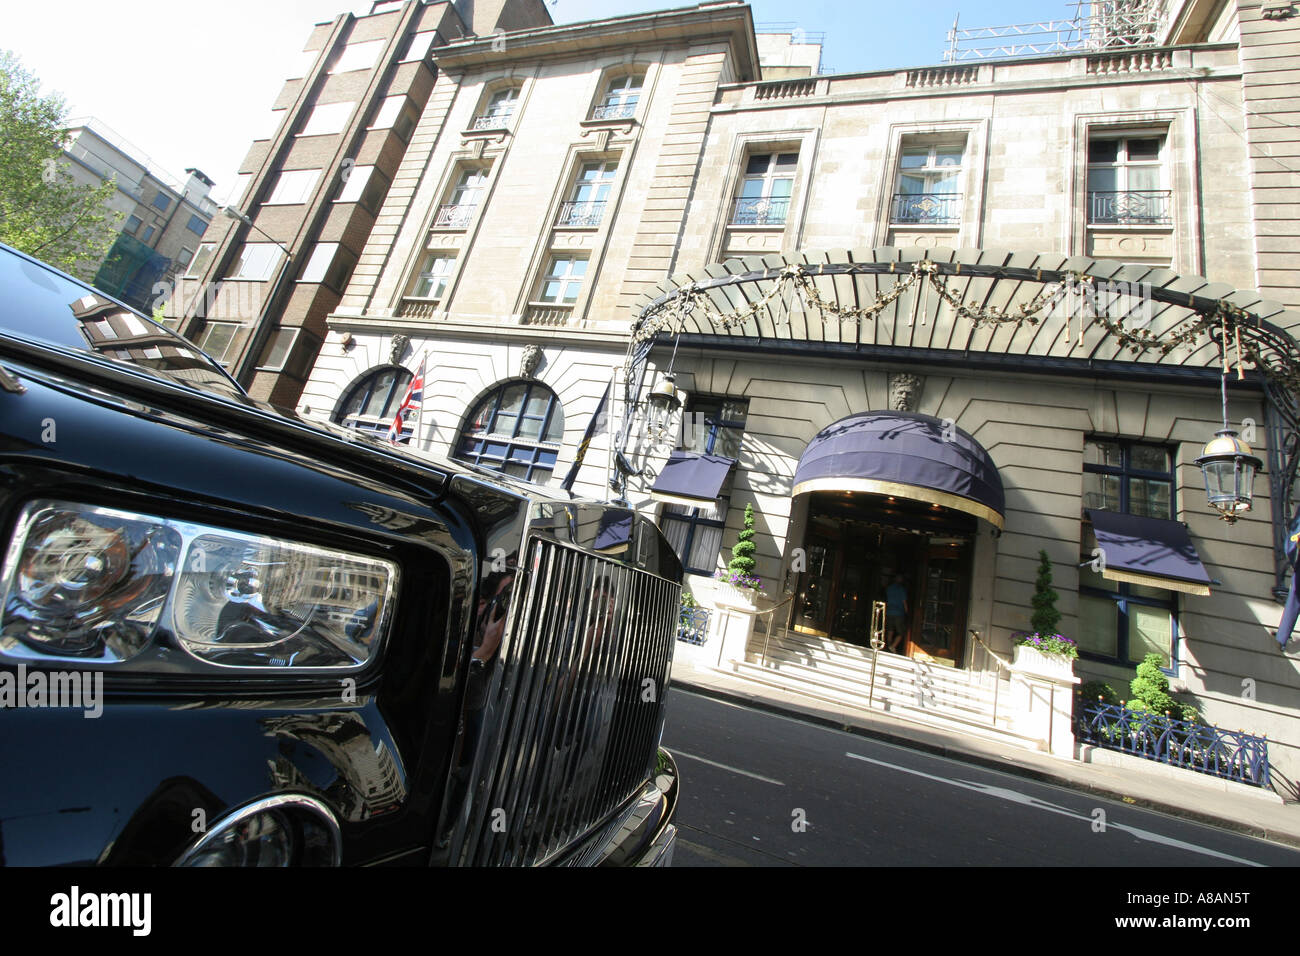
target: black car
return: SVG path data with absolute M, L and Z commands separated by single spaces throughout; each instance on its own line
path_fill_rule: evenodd
M 637 514 L 400 449 L 342 427 L 309 422 L 250 400 L 222 367 L 164 327 L 34 259 L 0 245 L 0 595 L 0 861 L 12 865 L 663 865 L 671 859 L 677 769 L 658 745 L 679 603 L 681 565 L 660 531 Z

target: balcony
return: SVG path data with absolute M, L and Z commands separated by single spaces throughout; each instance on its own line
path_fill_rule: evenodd
M 637 108 L 636 103 L 622 103 L 624 104 L 604 105 L 594 107 L 589 119 L 593 121 L 629 119 L 634 117 Z
M 961 221 L 961 208 L 963 193 L 921 193 L 919 194 L 895 194 L 892 205 L 891 222 L 897 224 L 920 225 L 958 225 Z
M 444 204 L 439 206 L 433 227 L 438 229 L 461 230 L 466 229 L 473 218 L 476 208 L 476 204 Z
M 598 201 L 582 202 L 570 201 L 562 203 L 557 221 L 557 226 L 562 227 L 593 228 L 598 227 L 602 221 L 606 205 L 606 201 Z
M 503 111 L 490 113 L 479 116 L 474 119 L 471 129 L 476 131 L 506 129 L 514 111 Z
M 439 300 L 410 297 L 404 297 L 399 305 L 396 317 L 412 319 L 432 319 L 439 311 Z
M 1166 190 L 1145 190 L 1141 191 L 1089 191 L 1088 224 L 1119 225 L 1171 225 L 1170 208 L 1171 192 Z
M 573 314 L 573 306 L 553 303 L 530 302 L 521 320 L 521 324 L 536 326 L 562 327 L 570 325 Z
M 730 224 L 738 226 L 784 226 L 788 215 L 790 201 L 788 197 L 780 198 L 739 198 L 735 200 Z

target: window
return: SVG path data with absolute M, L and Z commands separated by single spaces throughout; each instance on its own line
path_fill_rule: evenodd
M 130 215 L 127 220 L 123 228 L 123 231 L 131 234 L 135 234 L 142 224 L 142 220 L 137 215 Z
M 440 207 L 434 224 L 435 228 L 463 229 L 468 226 L 480 201 L 481 195 L 486 186 L 490 171 L 490 167 L 463 170 L 450 197 L 450 201 Z
M 940 145 L 904 145 L 900 151 L 898 189 L 894 197 L 891 219 L 893 223 L 939 225 L 960 223 L 962 194 L 960 188 L 964 144 Z
M 229 278 L 265 281 L 270 279 L 282 257 L 282 250 L 274 243 L 247 243 L 242 249 L 234 272 Z
M 467 418 L 454 457 L 533 482 L 545 483 L 552 474 L 563 438 L 564 418 L 561 403 L 549 388 L 536 381 L 508 383 L 497 388 L 482 401 Z
M 330 104 L 321 104 L 314 107 L 301 131 L 301 136 L 326 135 L 336 134 L 343 131 L 355 107 L 355 103 L 334 103 Z
M 584 164 L 577 178 L 569 201 L 562 203 L 558 223 L 560 227 L 598 227 L 602 221 L 612 185 L 618 170 L 618 160 Z
M 146 243 L 150 242 L 157 231 L 154 225 L 145 226 L 145 229 L 141 237 L 141 240 Z
M 185 275 L 189 277 L 198 277 L 203 274 L 215 251 L 216 244 L 205 243 L 200 245 L 197 252 L 189 263 Z
M 407 97 L 403 95 L 385 97 L 371 124 L 370 129 L 393 128 L 400 138 L 406 139 L 414 127 L 414 121 L 406 109 Z
M 384 437 L 394 420 L 407 388 L 413 377 L 411 371 L 395 366 L 389 366 L 370 373 L 348 391 L 334 416 L 334 422 Z M 415 419 L 413 415 L 403 431 L 403 439 L 408 440 L 413 432 Z
M 287 114 L 287 109 L 272 110 L 265 134 L 254 138 L 257 140 L 264 140 L 273 139 L 278 132 L 284 119 Z
M 443 252 L 436 252 L 428 255 L 418 273 L 411 295 L 416 298 L 424 298 L 438 300 L 443 297 L 451 270 L 455 262 L 455 255 Z
M 691 573 L 711 575 L 715 569 L 723 538 L 730 494 L 729 483 L 716 504 L 709 507 L 693 507 L 666 503 L 661 520 L 661 528 L 686 568 Z M 716 397 L 701 397 L 692 400 L 683 421 L 684 429 L 683 448 L 688 451 L 738 459 L 747 416 L 747 400 Z
M 317 50 L 311 50 L 299 53 L 290 69 L 289 79 L 293 79 L 306 77 L 311 71 L 315 64 L 316 59 L 319 55 L 321 51 Z
M 735 225 L 783 226 L 787 219 L 798 153 L 769 153 L 749 156 L 731 221 Z
M 436 31 L 426 31 L 411 35 L 407 48 L 402 57 L 402 61 L 421 61 L 426 58 L 436 35 Z
M 1170 192 L 1161 188 L 1163 184 L 1162 155 L 1164 139 L 1161 135 L 1146 134 L 1140 136 L 1118 137 L 1091 137 L 1088 144 L 1088 223 L 1093 224 L 1159 225 L 1170 223 Z
M 206 323 L 198 342 L 199 348 L 216 361 L 224 365 L 228 364 L 237 354 L 238 349 L 234 348 L 237 334 L 242 327 L 238 323 L 210 322 Z
M 207 229 L 207 221 L 198 215 L 191 215 L 187 224 L 186 228 L 196 235 L 201 237 Z
M 259 370 L 280 371 L 284 369 L 300 330 L 296 328 L 281 328 L 276 330 L 274 334 L 268 342 L 258 363 Z
M 627 75 L 612 79 L 609 83 L 602 99 L 594 108 L 591 116 L 592 120 L 629 118 L 634 117 L 642 88 L 643 77 L 635 75 Z
M 1160 653 L 1166 667 L 1171 664 L 1176 630 L 1176 594 L 1160 588 L 1110 580 L 1092 567 L 1096 538 L 1085 515 L 1081 540 L 1080 576 L 1078 647 L 1087 657 L 1128 664 L 1140 662 L 1147 653 Z M 1174 515 L 1172 454 L 1166 446 L 1109 439 L 1088 439 L 1084 449 L 1083 507 L 1171 520 Z
M 575 303 L 587 267 L 587 259 L 573 256 L 556 256 L 552 258 L 550 266 L 542 281 L 538 299 L 540 303 L 571 305 Z
M 473 129 L 496 129 L 506 127 L 509 121 L 513 116 L 518 101 L 519 87 L 509 87 L 497 91 L 490 96 L 486 109 L 474 120 Z
M 371 41 L 351 44 L 346 45 L 331 69 L 330 73 L 341 73 L 357 70 L 367 70 L 373 67 L 386 42 L 382 40 Z
M 168 210 L 171 204 L 171 199 L 163 193 L 159 192 L 154 197 L 151 204 L 160 211 L 165 212 Z
M 303 204 L 308 200 L 320 176 L 320 169 L 287 171 L 281 172 L 277 178 L 275 186 L 270 196 L 264 201 L 264 205 L 295 204 Z
M 336 201 L 343 202 L 359 202 L 373 210 L 381 203 L 386 186 L 382 176 L 375 176 L 375 166 L 353 166 L 348 169 Z
M 193 260 L 195 255 L 194 251 L 182 246 L 175 258 L 176 264 L 183 269 L 187 268 Z
M 315 245 L 311 256 L 301 274 L 299 281 L 309 283 L 322 283 L 335 288 L 341 288 L 347 271 L 345 260 L 339 254 L 340 243 L 334 242 L 320 242 Z

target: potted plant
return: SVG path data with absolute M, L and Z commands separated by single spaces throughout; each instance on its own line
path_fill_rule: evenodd
M 755 535 L 755 518 L 752 504 L 746 504 L 742 529 L 738 535 L 738 540 L 732 548 L 732 556 L 725 571 L 718 572 L 715 576 L 719 581 L 719 590 L 726 592 L 727 596 L 751 606 L 763 593 L 760 589 L 761 579 L 754 574 L 756 563 L 753 556 L 756 549 L 753 539 Z
M 1075 641 L 1059 633 L 1057 629 L 1061 615 L 1055 606 L 1058 594 L 1052 587 L 1052 574 L 1050 560 L 1046 550 L 1040 550 L 1040 562 L 1032 601 L 1031 632 L 1019 632 L 1013 635 L 1014 663 L 1042 673 L 1068 676 L 1073 674 L 1073 660 L 1079 655 Z

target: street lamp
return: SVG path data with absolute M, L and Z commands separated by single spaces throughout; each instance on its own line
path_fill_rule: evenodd
M 255 230 L 279 247 L 287 257 L 291 256 L 290 250 L 282 243 L 271 236 L 255 224 L 249 216 L 232 205 L 226 205 L 223 209 L 223 213 L 229 218 L 239 222 Z
M 1225 374 L 1221 382 L 1223 428 L 1204 446 L 1201 456 L 1194 461 L 1202 470 L 1209 504 L 1220 512 L 1221 519 L 1234 524 L 1239 515 L 1252 509 L 1254 475 L 1262 465 L 1262 461 L 1253 455 L 1249 444 L 1239 437 L 1237 431 L 1228 426 Z

